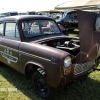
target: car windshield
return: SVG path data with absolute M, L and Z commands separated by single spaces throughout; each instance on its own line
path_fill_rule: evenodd
M 61 33 L 58 27 L 54 21 L 50 20 L 31 20 L 29 21 L 23 21 L 22 24 L 22 30 L 25 37 L 28 38 L 41 35 L 54 34 L 56 34 Z

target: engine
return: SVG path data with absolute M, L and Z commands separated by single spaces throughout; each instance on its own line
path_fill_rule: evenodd
M 56 39 L 43 42 L 41 43 L 44 45 L 53 47 L 59 49 L 63 50 L 70 53 L 71 54 L 75 56 L 76 55 L 80 52 L 80 43 L 79 39 L 73 38 L 66 39 L 64 38 L 62 39 Z

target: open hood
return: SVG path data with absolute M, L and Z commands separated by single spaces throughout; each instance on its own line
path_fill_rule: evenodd
M 98 25 L 97 21 L 98 22 L 97 20 L 99 16 L 99 14 L 93 12 L 81 11 L 79 10 L 78 12 L 77 10 L 78 18 L 79 34 L 80 40 L 80 52 L 76 57 L 77 63 L 82 63 L 87 62 L 93 60 L 95 60 L 99 55 L 100 57 L 100 31 L 97 30 Z M 99 18 L 99 22 L 100 24 L 100 20 Z M 100 30 L 100 27 L 99 28 Z

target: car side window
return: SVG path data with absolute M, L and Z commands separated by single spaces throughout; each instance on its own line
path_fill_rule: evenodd
M 3 23 L 0 23 L 0 35 L 3 35 Z
M 19 38 L 19 34 L 18 29 L 15 22 L 8 22 L 10 23 L 6 23 L 5 34 L 5 36 L 17 38 Z

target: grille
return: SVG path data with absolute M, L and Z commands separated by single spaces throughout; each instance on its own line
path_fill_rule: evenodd
M 74 68 L 74 75 L 77 75 L 87 71 L 92 68 L 95 64 L 95 63 L 96 62 L 93 61 L 89 62 L 81 64 L 76 64 Z

